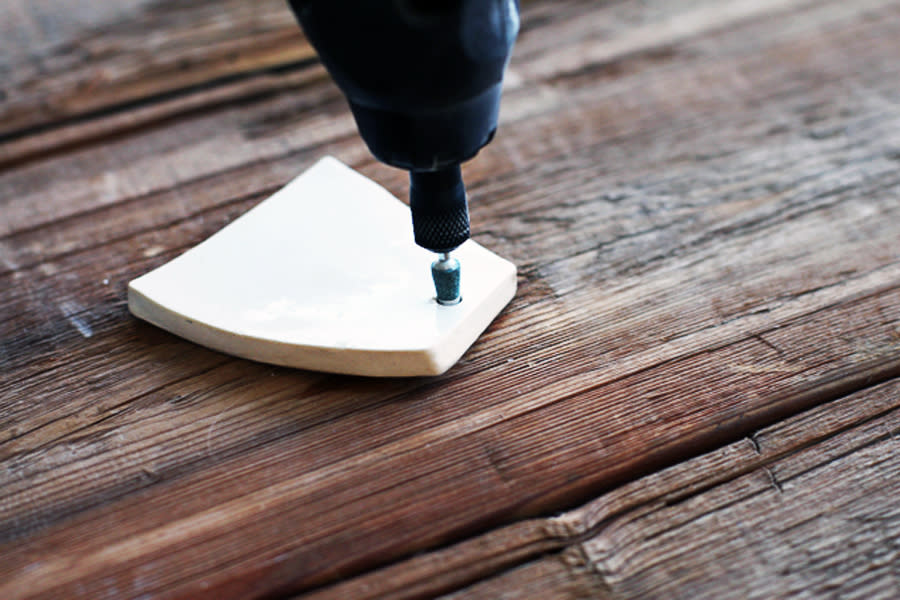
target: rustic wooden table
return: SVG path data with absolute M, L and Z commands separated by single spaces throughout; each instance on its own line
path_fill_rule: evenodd
M 238 360 L 192 345 L 129 316 L 125 284 L 217 231 L 325 154 L 333 154 L 405 198 L 405 174 L 374 162 L 359 139 L 346 106 L 279 0 L 214 2 L 5 0 L 0 14 L 0 598 L 509 598 L 900 598 L 900 3 L 889 0 L 709 0 L 526 1 L 497 140 L 467 166 L 475 240 L 518 263 L 520 293 L 457 366 L 442 378 L 378 380 L 301 372 Z

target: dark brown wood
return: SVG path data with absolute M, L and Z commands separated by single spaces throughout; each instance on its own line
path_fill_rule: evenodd
M 130 109 L 132 104 L 179 93 L 217 81 L 246 78 L 274 67 L 310 60 L 314 55 L 284 3 L 278 0 L 178 2 L 148 2 L 144 0 L 124 0 L 113 4 L 87 1 L 74 4 L 10 0 L 0 7 L 0 71 L 3 75 L 3 95 L 0 100 L 0 138 L 37 132 L 50 125 Z
M 504 550 L 516 550 L 526 538 L 533 550 L 560 550 L 445 597 L 479 599 L 530 597 L 569 599 L 591 597 L 616 599 L 647 598 L 786 598 L 896 598 L 900 593 L 900 511 L 895 500 L 900 494 L 900 380 L 894 380 L 801 414 L 715 451 L 628 484 L 576 510 L 544 521 L 518 524 L 467 543 L 415 559 L 320 592 L 309 597 L 412 597 L 413 583 L 433 592 L 434 581 L 457 582 L 467 574 L 447 564 L 501 563 Z
M 891 1 L 826 2 L 776 1 L 597 3 L 586 1 L 527 4 L 496 141 L 467 166 L 475 239 L 518 263 L 521 273 L 518 297 L 453 370 L 439 379 L 373 380 L 291 371 L 237 360 L 199 348 L 132 319 L 124 306 L 126 282 L 202 240 L 328 152 L 406 196 L 405 175 L 371 160 L 337 91 L 318 65 L 268 54 L 291 17 L 284 6 L 259 33 L 239 3 L 134 4 L 156 29 L 186 38 L 196 18 L 221 7 L 240 47 L 260 45 L 258 57 L 221 78 L 217 69 L 231 42 L 223 36 L 188 84 L 151 70 L 154 88 L 134 93 L 127 77 L 112 82 L 94 111 L 50 115 L 35 108 L 1 144 L 0 211 L 0 597 L 258 597 L 313 590 L 516 521 L 569 509 L 629 481 L 736 440 L 771 422 L 900 374 L 900 256 L 898 252 L 900 121 L 897 93 L 900 9 Z M 447 591 L 569 542 L 495 536 L 502 551 L 463 555 L 423 593 Z M 281 65 L 277 73 L 261 73 L 258 64 Z M 177 62 L 177 44 L 159 60 Z M 425 585 L 409 570 L 410 586 Z

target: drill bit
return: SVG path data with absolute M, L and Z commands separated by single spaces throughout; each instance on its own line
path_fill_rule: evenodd
M 460 290 L 460 264 L 458 260 L 450 256 L 449 252 L 439 253 L 438 259 L 433 262 L 431 266 L 432 276 L 436 292 L 436 299 L 439 304 L 446 306 L 450 306 L 458 304 L 462 301 Z
M 450 252 L 465 242 L 469 237 L 469 220 L 465 187 L 459 163 L 432 171 L 410 171 L 410 204 L 415 242 L 420 246 L 438 254 L 438 259 L 432 264 L 431 269 L 438 303 L 447 306 L 458 304 L 461 300 L 460 289 L 460 262 L 450 256 Z

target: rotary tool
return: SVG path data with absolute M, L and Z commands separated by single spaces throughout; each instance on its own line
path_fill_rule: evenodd
M 465 186 L 459 165 L 475 156 L 496 133 L 503 76 L 519 26 L 518 0 L 288 0 L 293 12 L 328 72 L 346 97 L 362 138 L 377 160 L 410 172 L 410 205 L 415 243 L 440 255 L 431 267 L 438 303 L 452 306 L 460 301 L 460 264 L 450 253 L 469 238 L 469 220 Z

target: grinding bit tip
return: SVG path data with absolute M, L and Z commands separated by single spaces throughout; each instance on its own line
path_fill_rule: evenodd
M 449 253 L 441 253 L 438 259 L 432 263 L 431 270 L 436 292 L 436 299 L 439 304 L 447 306 L 455 305 L 461 302 L 460 283 L 460 264 L 458 260 L 450 256 Z

